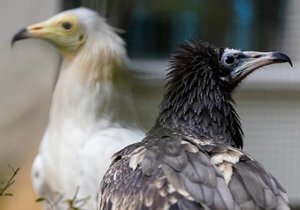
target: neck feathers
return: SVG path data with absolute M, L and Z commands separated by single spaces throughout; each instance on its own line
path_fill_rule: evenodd
M 119 81 L 113 81 L 124 73 L 123 70 L 128 61 L 125 49 L 123 40 L 109 28 L 105 29 L 105 27 L 109 27 L 107 24 L 102 30 L 89 36 L 87 41 L 74 58 L 70 64 L 73 65 L 74 70 L 81 82 L 82 83 L 88 83 L 95 84 L 99 82 L 111 81 L 116 82 L 121 82 Z
M 81 123 L 90 124 L 104 119 L 110 123 L 121 123 L 131 121 L 133 122 L 134 114 L 128 81 L 125 68 L 127 64 L 127 58 L 122 39 L 112 32 L 110 35 L 106 34 L 96 34 L 88 38 L 88 40 L 72 60 L 64 60 L 59 79 L 53 97 L 53 101 L 51 111 L 52 118 L 70 118 Z
M 162 102 L 159 116 L 157 120 L 157 126 L 163 126 L 183 134 L 192 136 L 198 138 L 202 138 L 209 139 L 215 142 L 228 144 L 239 148 L 243 146 L 242 136 L 243 135 L 238 116 L 234 109 L 233 100 L 230 93 L 228 91 L 224 91 L 209 72 L 185 71 L 172 71 L 168 74 L 171 78 L 166 87 L 166 93 Z

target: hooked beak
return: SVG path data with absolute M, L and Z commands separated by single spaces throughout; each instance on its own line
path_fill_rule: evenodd
M 281 52 L 263 52 L 247 51 L 243 51 L 239 56 L 240 60 L 236 67 L 231 71 L 231 75 L 232 81 L 233 86 L 237 85 L 242 80 L 251 73 L 260 67 L 276 63 L 281 63 L 288 62 L 292 67 L 293 65 L 291 59 L 285 54 Z
M 30 38 L 45 38 L 46 33 L 47 35 L 47 31 L 46 29 L 47 23 L 45 22 L 40 22 L 42 23 L 35 24 L 22 29 L 14 35 L 12 40 L 11 42 L 11 46 L 13 46 L 16 41 L 22 40 Z

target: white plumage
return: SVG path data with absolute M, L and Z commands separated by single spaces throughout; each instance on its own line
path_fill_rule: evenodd
M 109 165 L 113 154 L 124 147 L 143 138 L 144 134 L 135 124 L 134 110 L 124 68 L 127 63 L 127 57 L 123 41 L 105 21 L 104 19 L 91 10 L 84 8 L 79 8 L 61 13 L 44 22 L 27 27 L 26 32 L 16 40 L 32 37 L 45 39 L 53 43 L 59 50 L 63 56 L 63 60 L 58 81 L 53 94 L 48 126 L 42 140 L 38 154 L 34 162 L 32 171 L 33 185 L 39 196 L 44 197 L 56 205 L 55 209 L 66 209 L 66 204 L 57 201 L 59 195 L 64 197 L 60 200 L 72 199 L 78 189 L 77 199 L 89 197 L 88 202 L 81 208 L 92 210 L 97 208 L 97 190 L 102 177 Z M 65 25 L 71 25 L 71 29 Z

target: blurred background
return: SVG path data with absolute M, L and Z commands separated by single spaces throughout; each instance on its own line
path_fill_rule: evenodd
M 249 77 L 234 95 L 245 134 L 245 150 L 258 160 L 279 179 L 282 185 L 286 187 L 294 210 L 300 207 L 300 171 L 299 166 L 300 152 L 300 73 L 299 69 L 300 53 L 300 0 L 294 0 L 180 0 L 72 0 L 29 0 L 25 1 L 11 0 L 0 3 L 0 150 L 0 181 L 6 181 L 11 174 L 8 164 L 15 168 L 22 167 L 10 191 L 14 197 L 0 197 L 0 210 L 33 210 L 42 208 L 35 202 L 36 196 L 33 192 L 30 179 L 30 167 L 47 123 L 48 111 L 60 60 L 58 53 L 48 43 L 37 40 L 30 40 L 18 43 L 11 49 L 10 42 L 13 35 L 22 28 L 45 19 L 62 10 L 83 6 L 94 9 L 106 17 L 111 24 L 126 31 L 122 36 L 126 40 L 128 52 L 132 62 L 131 64 L 134 99 L 141 125 L 148 129 L 154 121 L 160 99 L 168 57 L 180 41 L 195 37 L 208 41 L 216 45 L 248 50 L 268 51 L 277 50 L 284 51 L 293 59 L 294 70 L 286 64 L 282 64 L 265 67 Z

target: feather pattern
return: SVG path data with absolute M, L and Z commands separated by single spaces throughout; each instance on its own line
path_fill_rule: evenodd
M 197 209 L 239 210 L 268 209 L 272 210 L 283 209 L 288 209 L 285 191 L 273 176 L 264 170 L 260 164 L 247 154 L 240 150 L 227 145 L 217 144 L 204 145 L 199 144 L 192 139 L 188 139 L 165 128 L 160 128 L 158 136 L 158 131 L 148 133 L 147 137 L 142 142 L 130 146 L 115 155 L 115 159 L 110 168 L 104 176 L 99 197 L 100 203 L 99 209 L 137 210 L 135 209 L 167 210 L 176 209 L 180 210 Z M 232 174 L 228 182 L 226 179 L 226 172 Z M 135 167 L 129 168 L 130 162 L 135 162 Z M 221 167 L 226 163 L 227 167 Z M 212 161 L 218 158 L 218 161 Z
M 158 117 L 153 128 L 149 131 L 141 142 L 127 146 L 126 148 L 115 154 L 114 160 L 102 180 L 99 193 L 99 210 L 136 210 L 140 209 L 155 210 L 264 210 L 289 210 L 288 203 L 285 191 L 274 177 L 269 173 L 254 159 L 243 151 L 243 134 L 237 113 L 234 108 L 234 102 L 231 96 L 236 80 L 232 83 L 231 72 L 236 72 L 235 66 L 230 68 L 222 62 L 222 53 L 240 53 L 242 51 L 222 49 L 217 48 L 207 43 L 193 40 L 182 45 L 180 50 L 172 56 L 168 76 L 168 81 Z M 237 65 L 243 62 L 236 61 Z

